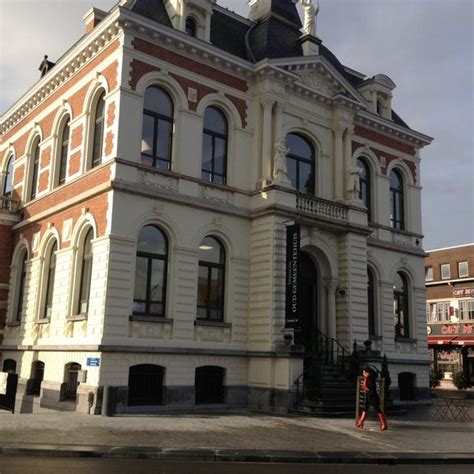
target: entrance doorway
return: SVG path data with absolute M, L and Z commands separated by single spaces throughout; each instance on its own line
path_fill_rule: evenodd
M 303 252 L 300 253 L 300 276 L 299 280 L 300 290 L 299 298 L 300 302 L 299 306 L 300 326 L 301 326 L 300 343 L 304 346 L 306 354 L 305 361 L 305 368 L 310 361 L 312 352 L 316 349 L 316 330 L 318 327 L 318 317 L 317 312 L 318 304 L 318 274 L 317 269 L 310 256 Z

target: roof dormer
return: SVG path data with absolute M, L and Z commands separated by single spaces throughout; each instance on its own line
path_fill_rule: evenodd
M 216 0 L 165 0 L 165 6 L 173 27 L 205 41 L 210 42 L 211 18 Z
M 392 95 L 392 91 L 396 86 L 394 82 L 387 76 L 383 74 L 378 74 L 371 78 L 364 81 L 358 88 L 358 90 L 368 102 L 369 106 L 369 111 L 391 121 L 392 117 L 392 109 L 391 105 Z

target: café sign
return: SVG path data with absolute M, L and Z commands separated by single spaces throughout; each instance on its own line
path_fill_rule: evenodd
M 474 324 L 446 324 L 444 325 L 432 325 L 428 326 L 428 334 L 431 336 L 441 336 L 439 335 L 451 336 L 474 335 Z
M 474 298 L 474 288 L 453 288 L 453 296 L 456 297 L 462 297 L 473 296 Z

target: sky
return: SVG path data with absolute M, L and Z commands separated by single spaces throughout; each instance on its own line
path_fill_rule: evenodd
M 433 143 L 421 150 L 422 213 L 423 217 L 424 249 L 429 250 L 474 242 L 474 0 L 319 0 L 320 8 L 317 24 L 317 34 L 343 64 L 367 75 L 386 74 L 396 83 L 392 106 L 411 128 L 434 138 Z M 2 114 L 40 78 L 38 67 L 46 53 L 53 62 L 81 37 L 84 31 L 82 16 L 92 6 L 108 11 L 117 0 L 0 0 L 0 113 Z M 218 0 L 219 4 L 247 17 L 248 9 L 246 0 Z

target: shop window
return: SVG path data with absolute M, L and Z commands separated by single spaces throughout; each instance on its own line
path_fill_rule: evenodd
M 460 300 L 459 303 L 460 319 L 463 321 L 472 323 L 473 321 L 474 323 L 474 299 L 470 300 Z
M 468 266 L 468 262 L 466 261 L 462 262 L 459 262 L 458 265 L 458 274 L 459 278 L 464 278 L 469 276 Z
M 128 390 L 128 406 L 161 405 L 163 402 L 163 385 L 165 369 L 159 365 L 147 364 L 141 364 L 130 367 L 129 371 Z
M 69 151 L 70 131 L 70 120 L 68 116 L 64 122 L 60 136 L 59 164 L 58 175 L 58 185 L 61 185 L 65 183 L 67 174 L 68 156 Z
M 370 169 L 365 159 L 359 158 L 357 160 L 357 167 L 361 169 L 360 179 L 359 200 L 360 198 L 367 209 L 369 222 L 372 220 L 371 215 L 371 174 Z
M 162 88 L 155 86 L 147 87 L 144 98 L 143 118 L 141 148 L 141 162 L 146 165 L 162 170 L 170 170 L 171 166 L 172 141 L 173 129 L 173 103 L 169 95 Z
M 160 229 L 153 225 L 144 226 L 138 235 L 135 280 L 133 313 L 137 315 L 145 315 L 163 317 L 165 316 L 165 298 L 166 294 L 167 272 L 168 245 L 166 237 Z
M 44 374 L 44 370 L 45 364 L 41 361 L 36 361 L 32 363 L 31 373 L 31 377 L 28 383 L 28 395 L 36 395 L 36 396 L 40 395 L 41 389 L 41 384 L 43 380 Z
M 225 389 L 224 385 L 225 369 L 221 367 L 213 366 L 204 366 L 196 368 L 195 376 L 195 404 L 208 404 L 225 403 Z
M 93 231 L 92 226 L 87 232 L 83 242 L 82 251 L 82 260 L 80 270 L 80 284 L 77 304 L 76 313 L 85 315 L 88 313 L 92 271 L 92 247 Z
M 416 399 L 416 388 L 415 384 L 416 376 L 414 373 L 407 372 L 403 372 L 398 374 L 399 397 L 401 401 L 412 401 Z
M 201 243 L 199 247 L 199 262 L 197 315 L 198 319 L 202 319 L 218 321 L 223 321 L 224 317 L 224 290 L 225 268 L 225 252 L 223 246 L 216 238 L 208 236 Z
M 314 148 L 310 142 L 305 138 L 297 134 L 291 133 L 286 136 L 286 146 L 289 150 L 287 157 L 287 161 L 288 177 L 296 191 L 306 194 L 314 195 L 315 191 L 315 155 Z
M 17 364 L 15 360 L 11 359 L 5 359 L 3 362 L 3 368 L 2 370 L 3 372 L 15 374 L 16 372 L 16 368 Z
M 31 199 L 35 199 L 38 191 L 39 175 L 40 153 L 40 138 L 38 135 L 34 140 L 30 160 L 31 172 L 30 191 L 29 195 Z
M 401 173 L 395 169 L 390 172 L 390 207 L 391 215 L 390 213 L 391 227 L 399 230 L 405 230 L 404 213 L 404 202 L 403 179 Z
M 450 264 L 442 264 L 441 267 L 441 278 L 444 279 L 450 279 Z
M 425 268 L 425 281 L 433 281 L 433 267 L 430 266 Z
M 6 197 L 11 197 L 12 191 L 13 168 L 13 165 L 14 159 L 13 155 L 10 155 L 7 161 L 7 165 L 5 169 L 4 177 L 3 194 Z
M 222 111 L 214 107 L 208 107 L 205 112 L 203 126 L 202 169 L 201 179 L 209 182 L 222 185 L 226 183 L 228 144 L 228 125 L 227 120 Z
M 407 277 L 402 272 L 398 272 L 395 277 L 394 285 L 393 302 L 394 320 L 395 332 L 395 336 L 407 338 L 410 336 L 409 325 L 409 295 Z
M 94 114 L 93 125 L 93 138 L 92 149 L 91 168 L 97 167 L 101 164 L 103 151 L 104 124 L 105 110 L 105 92 L 106 91 L 102 90 L 97 100 Z
M 79 372 L 81 369 L 81 364 L 74 362 L 72 362 L 65 365 L 64 380 L 62 391 L 62 400 L 68 400 L 75 401 L 77 397 L 77 390 L 79 383 Z

